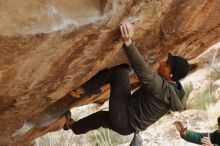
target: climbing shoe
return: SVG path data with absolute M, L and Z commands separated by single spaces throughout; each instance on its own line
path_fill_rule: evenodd
M 91 89 L 87 91 L 86 92 L 83 88 L 79 87 L 81 88 L 78 88 L 69 92 L 69 94 L 70 96 L 78 99 L 81 98 L 88 96 L 96 95 L 97 94 L 101 94 L 102 93 L 102 89 L 101 88 L 95 89 Z
M 76 89 L 69 92 L 70 95 L 75 98 L 79 98 L 82 97 L 86 94 L 85 91 L 82 87 L 80 87 Z
M 73 90 L 69 92 L 70 96 L 77 98 L 80 98 L 82 96 L 80 94 Z
M 63 129 L 66 130 L 72 129 L 71 128 L 72 126 L 74 121 L 71 117 L 71 113 L 72 112 L 68 111 L 65 113 L 65 119 L 66 121 L 64 125 L 63 124 Z

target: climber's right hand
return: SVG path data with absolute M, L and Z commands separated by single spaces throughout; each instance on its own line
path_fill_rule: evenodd
M 185 127 L 183 123 L 184 122 L 179 121 L 175 121 L 174 124 L 181 135 L 186 135 L 187 128 L 185 128 Z

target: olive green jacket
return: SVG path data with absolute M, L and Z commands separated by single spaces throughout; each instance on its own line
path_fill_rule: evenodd
M 202 145 L 201 140 L 203 137 L 207 137 L 208 135 L 208 133 L 199 133 L 188 130 L 187 129 L 186 135 L 181 135 L 182 138 L 187 141 L 190 142 L 198 144 Z M 209 133 L 210 137 L 210 140 L 213 145 L 214 143 L 214 146 L 220 146 L 220 133 L 217 131 L 213 131 L 215 132 Z
M 185 105 L 183 97 L 185 93 L 180 82 L 174 83 L 170 83 L 153 71 L 151 67 L 146 63 L 136 47 L 134 43 L 129 46 L 124 46 L 127 57 L 130 62 L 132 68 L 141 83 L 141 87 L 136 91 L 132 95 L 128 104 L 128 111 L 130 123 L 132 127 L 136 130 L 141 131 L 146 129 L 147 127 L 155 122 L 164 115 L 170 110 L 175 111 L 180 111 L 185 109 Z

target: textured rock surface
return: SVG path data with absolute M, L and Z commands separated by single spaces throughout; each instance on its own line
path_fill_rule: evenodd
M 209 47 L 219 41 L 220 37 L 220 22 L 219 18 L 220 12 L 220 1 L 212 0 L 190 0 L 186 1 L 178 0 L 139 0 L 135 1 L 129 0 L 85 0 L 79 1 L 77 0 L 67 1 L 50 0 L 46 1 L 41 0 L 37 1 L 19 0 L 15 1 L 11 0 L 6 1 L 0 0 L 0 111 L 0 145 L 28 145 L 31 140 L 50 131 L 56 130 L 60 128 L 62 121 L 60 118 L 65 110 L 71 107 L 95 102 L 96 98 L 74 100 L 69 98 L 63 98 L 71 89 L 75 88 L 87 80 L 100 70 L 123 63 L 127 61 L 123 51 L 118 28 L 119 23 L 124 20 L 128 20 L 132 22 L 135 28 L 135 41 L 140 51 L 148 62 L 154 65 L 161 59 L 165 58 L 165 54 L 169 51 L 187 58 L 188 59 L 193 59 L 203 52 Z

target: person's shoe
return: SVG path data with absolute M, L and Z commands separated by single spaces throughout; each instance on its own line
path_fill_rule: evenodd
M 73 97 L 78 98 L 82 97 L 85 93 L 85 90 L 81 87 L 77 88 L 76 89 L 69 92 L 69 94 Z
M 74 121 L 71 117 L 71 113 L 72 112 L 68 111 L 65 113 L 65 119 L 66 121 L 64 125 L 63 124 L 63 129 L 66 130 L 72 129 L 71 128 L 72 126 Z
M 78 99 L 81 98 L 85 97 L 86 96 L 91 96 L 97 94 L 101 94 L 102 93 L 102 89 L 100 88 L 92 90 L 87 92 L 81 87 L 78 88 L 69 92 L 69 95 L 73 97 Z
M 75 91 L 73 90 L 69 92 L 69 95 L 76 98 L 80 98 L 82 96 Z

